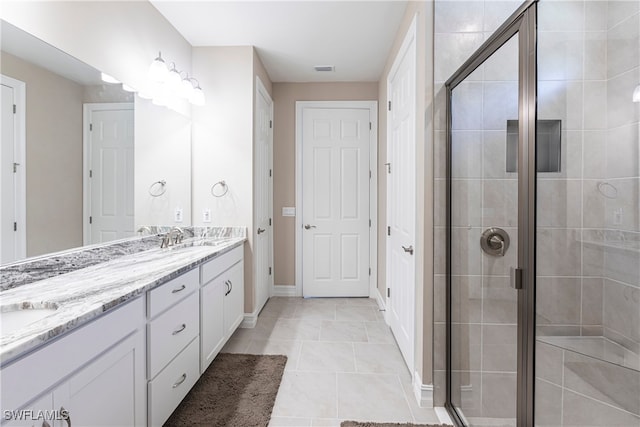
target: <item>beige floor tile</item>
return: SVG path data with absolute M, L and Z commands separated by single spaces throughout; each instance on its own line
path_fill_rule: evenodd
M 353 298 L 333 298 L 333 299 L 337 305 L 341 305 L 360 306 L 368 306 L 377 307 L 377 301 L 373 298 L 359 298 L 355 297 Z
M 363 374 L 339 373 L 337 377 L 338 387 L 338 417 L 342 419 L 364 420 L 368 421 L 409 422 L 413 421 L 412 415 L 397 375 Z
M 355 360 L 353 347 L 352 343 L 337 342 L 303 341 L 297 369 L 301 371 L 347 372 L 355 372 Z
M 247 349 L 248 354 L 279 354 L 287 356 L 287 364 L 285 369 L 290 370 L 296 370 L 297 368 L 302 342 L 293 340 L 253 339 Z
M 339 427 L 342 420 L 338 419 L 328 419 L 324 418 L 326 419 L 313 419 L 311 425 L 314 427 Z
M 312 427 L 312 420 L 304 418 L 284 417 L 272 417 L 269 423 L 269 427 Z
M 221 352 L 226 353 L 246 353 L 251 340 L 245 337 L 240 338 L 236 338 L 232 337 L 227 342 L 222 349 Z
M 390 328 L 386 323 L 382 322 L 364 322 L 365 326 L 367 335 L 367 341 L 370 343 L 375 343 L 396 344 L 395 340 Z
M 270 338 L 283 340 L 319 340 L 321 321 L 316 319 L 284 319 L 280 318 L 275 324 L 271 333 Z
M 279 417 L 302 417 L 325 418 L 337 418 L 336 379 L 336 374 L 330 373 L 320 373 L 285 371 L 278 393 L 272 415 Z
M 336 320 L 367 321 L 378 321 L 378 312 L 377 308 L 373 307 L 365 306 L 354 306 L 343 304 L 336 306 Z
M 354 343 L 354 348 L 356 360 L 356 368 L 358 372 L 369 373 L 392 373 L 396 374 L 409 375 L 409 371 L 397 346 L 393 344 L 361 343 Z
M 300 304 L 297 308 L 294 314 L 294 318 L 312 319 L 335 320 L 336 314 L 336 308 L 335 304 Z
M 365 326 L 365 322 L 357 321 L 323 321 L 321 324 L 320 339 L 322 341 L 333 341 L 356 342 L 366 342 L 368 339 Z

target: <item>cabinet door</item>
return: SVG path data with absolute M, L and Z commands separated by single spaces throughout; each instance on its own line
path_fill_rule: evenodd
M 230 290 L 225 297 L 224 302 L 224 328 L 226 338 L 229 338 L 242 321 L 244 314 L 244 283 L 243 279 L 244 263 L 241 261 L 233 266 L 230 270 L 226 272 L 223 276 L 230 284 Z
M 201 288 L 200 304 L 201 325 L 200 323 L 201 345 L 200 372 L 203 373 L 214 359 L 224 344 L 225 340 L 225 331 L 223 323 L 223 315 L 225 294 L 228 289 L 226 275 L 223 276 L 210 282 Z
M 137 332 L 129 337 L 81 370 L 54 391 L 54 407 L 58 409 L 63 408 L 67 410 L 69 415 L 69 425 L 80 426 L 141 426 L 146 424 L 146 403 L 144 337 L 143 332 Z M 67 426 L 64 422 L 58 425 Z

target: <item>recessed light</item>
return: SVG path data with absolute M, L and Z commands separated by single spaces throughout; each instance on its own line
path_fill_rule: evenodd
M 330 72 L 335 71 L 335 67 L 331 65 L 317 65 L 319 66 L 314 66 L 315 71 L 320 72 Z

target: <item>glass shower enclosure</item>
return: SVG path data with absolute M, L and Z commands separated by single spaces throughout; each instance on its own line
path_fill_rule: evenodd
M 640 0 L 614 1 L 540 1 L 525 2 L 447 82 L 447 235 L 447 382 L 447 407 L 456 424 L 474 426 L 640 426 L 640 98 Z

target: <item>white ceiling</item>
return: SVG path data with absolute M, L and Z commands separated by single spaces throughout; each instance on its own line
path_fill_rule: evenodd
M 255 46 L 272 82 L 373 81 L 378 81 L 407 4 L 405 0 L 344 1 L 310 0 L 286 1 L 247 1 L 241 0 L 207 1 L 149 0 L 186 39 L 192 46 Z M 335 65 L 335 71 L 321 73 L 313 70 L 316 65 Z

